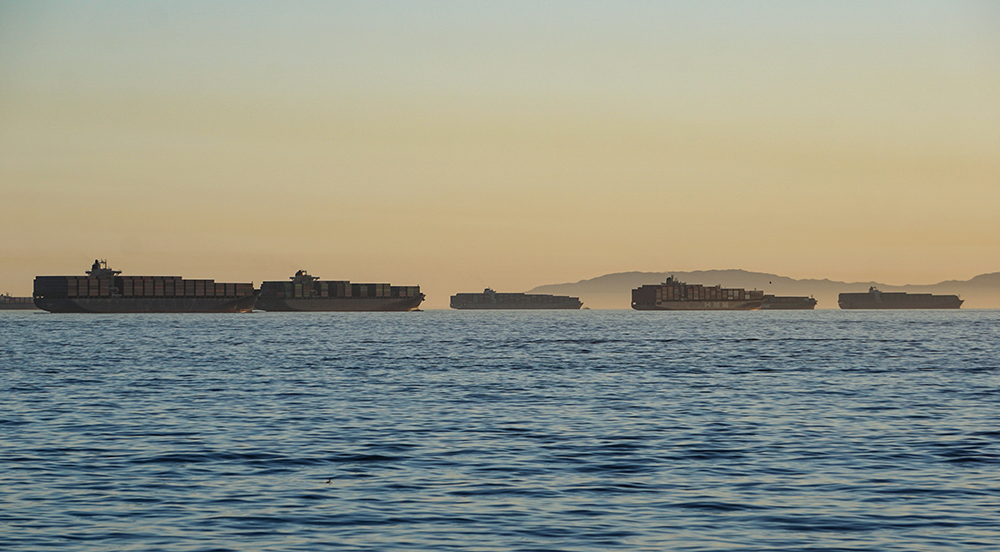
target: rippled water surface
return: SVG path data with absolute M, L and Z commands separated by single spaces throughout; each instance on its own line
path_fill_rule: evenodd
M 0 312 L 0 550 L 441 550 L 591 551 L 606 550 L 1000 550 L 1000 311 L 833 311 L 684 313 L 619 311 L 361 313 L 205 315 L 60 315 L 26 312 Z

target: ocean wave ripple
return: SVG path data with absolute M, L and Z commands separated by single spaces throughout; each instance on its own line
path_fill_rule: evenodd
M 526 313 L 432 311 L 408 313 L 90 316 L 0 313 L 0 550 L 585 550 L 991 550 L 1000 548 L 1000 433 L 995 426 L 1000 409 L 1000 311 L 666 313 L 591 311 Z

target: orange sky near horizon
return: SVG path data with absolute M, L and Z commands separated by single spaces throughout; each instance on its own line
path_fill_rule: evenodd
M 29 295 L 35 274 L 82 274 L 96 257 L 129 274 L 159 274 L 232 281 L 283 280 L 301 267 L 322 278 L 422 286 L 429 308 L 446 308 L 449 294 L 483 289 L 517 291 L 626 271 L 683 271 L 736 268 L 802 278 L 926 285 L 1000 270 L 1000 8 L 989 2 L 697 3 L 451 3 L 244 3 L 3 2 L 0 13 L 0 292 Z

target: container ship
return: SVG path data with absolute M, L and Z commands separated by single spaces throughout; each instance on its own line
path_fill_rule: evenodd
M 817 304 L 817 300 L 813 297 L 797 296 L 786 296 L 764 295 L 764 301 L 761 307 L 762 310 L 809 310 L 814 309 Z
M 581 309 L 582 303 L 578 297 L 558 296 L 546 294 L 498 293 L 487 287 L 482 293 L 459 293 L 450 297 L 450 305 L 452 309 L 475 310 L 491 309 L 495 310 L 542 309 Z
M 687 284 L 677 280 L 671 276 L 663 284 L 645 285 L 632 290 L 632 308 L 636 310 L 756 310 L 761 309 L 764 302 L 764 291 L 724 288 L 720 286 L 708 287 L 698 284 Z
M 108 269 L 107 261 L 95 261 L 93 267 L 85 276 L 37 276 L 34 281 L 34 303 L 38 308 L 55 313 L 227 313 L 252 311 L 257 296 L 252 283 L 221 283 L 210 280 L 185 279 L 175 276 L 122 276 L 121 271 Z
M 18 297 L 7 294 L 0 294 L 0 310 L 34 310 L 38 308 L 35 305 L 33 297 Z
M 259 296 L 255 308 L 267 311 L 409 311 L 417 309 L 425 297 L 418 286 L 394 286 L 383 283 L 358 284 L 347 281 L 325 281 L 310 275 L 305 270 L 300 270 L 287 281 L 266 281 L 262 283 Z
M 839 293 L 838 303 L 841 309 L 959 309 L 964 301 L 955 295 L 910 294 L 905 292 L 882 292 L 873 287 L 866 293 Z

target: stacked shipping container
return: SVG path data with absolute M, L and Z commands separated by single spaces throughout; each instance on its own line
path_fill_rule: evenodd
M 132 298 L 151 297 L 244 297 L 254 294 L 253 283 L 218 283 L 213 280 L 185 280 L 180 277 L 170 276 L 123 276 L 96 278 L 84 276 L 40 276 L 35 278 L 34 287 L 35 296 L 70 298 L 101 297 L 128 297 Z
M 670 278 L 665 283 L 656 285 L 645 285 L 632 290 L 632 307 L 641 310 L 656 309 L 669 310 L 730 310 L 735 309 L 740 310 L 760 308 L 764 297 L 764 291 L 736 288 L 723 288 L 719 286 L 706 286 L 699 284 L 687 284 Z
M 720 301 L 747 300 L 763 298 L 763 291 L 739 289 L 720 288 L 722 286 L 707 287 L 697 284 L 668 284 L 640 287 L 646 293 L 653 292 L 655 296 L 655 301 L 678 301 L 682 300 L 701 301 Z
M 459 293 L 452 296 L 450 300 L 450 307 L 456 309 L 578 309 L 582 307 L 582 303 L 577 297 L 561 296 L 546 294 L 498 293 L 488 287 L 483 293 Z
M 300 270 L 288 281 L 266 281 L 262 283 L 258 300 L 255 308 L 267 311 L 407 311 L 417 309 L 424 297 L 418 286 L 393 286 L 387 283 L 354 283 L 344 280 L 320 280 Z
M 34 282 L 34 301 L 38 307 L 51 312 L 68 313 L 175 313 L 198 312 L 250 312 L 258 296 L 252 283 L 223 283 L 212 280 L 186 280 L 177 276 L 122 276 L 120 272 L 108 268 L 106 262 L 96 261 L 86 276 L 37 276 Z
M 0 294 L 0 310 L 27 310 L 36 308 L 32 297 L 19 297 L 11 296 L 8 294 Z
M 317 281 L 297 283 L 289 282 L 265 282 L 262 286 L 262 291 L 277 299 L 328 298 L 389 298 L 404 299 L 415 298 L 420 295 L 420 286 L 393 286 L 381 283 L 353 284 L 348 281 Z

